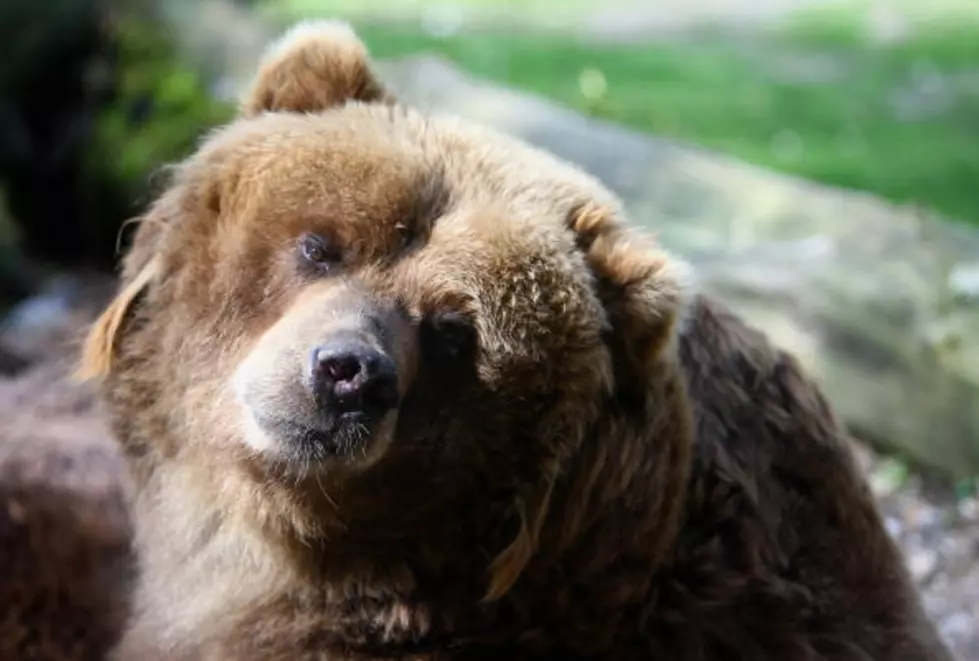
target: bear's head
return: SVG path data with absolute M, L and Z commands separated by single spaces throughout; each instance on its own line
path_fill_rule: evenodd
M 673 370 L 673 337 L 685 294 L 674 262 L 650 241 L 625 228 L 616 198 L 588 175 L 517 140 L 449 118 L 427 117 L 393 99 L 377 80 L 362 42 L 342 23 L 301 23 L 269 50 L 234 122 L 208 136 L 197 152 L 175 168 L 169 186 L 141 219 L 125 260 L 119 294 L 91 330 L 84 351 L 82 373 L 99 378 L 113 426 L 140 486 L 137 513 L 164 508 L 170 544 L 183 539 L 189 549 L 207 531 L 236 523 L 330 553 L 337 563 L 367 555 L 437 554 L 440 548 L 471 548 L 491 567 L 485 595 L 494 600 L 508 591 L 539 547 L 547 521 L 560 516 L 552 538 L 572 536 L 590 521 L 572 498 L 597 510 L 648 463 L 678 461 L 688 440 L 679 388 L 663 376 Z M 618 462 L 635 466 L 608 478 L 603 467 Z

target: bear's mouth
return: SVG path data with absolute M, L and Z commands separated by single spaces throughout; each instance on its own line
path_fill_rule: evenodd
M 315 461 L 333 459 L 356 459 L 367 454 L 373 432 L 378 422 L 374 416 L 359 411 L 346 413 L 336 416 L 320 416 L 314 421 L 307 421 L 285 418 L 256 416 L 255 421 L 263 430 L 277 441 L 278 451 L 287 458 L 292 458 Z

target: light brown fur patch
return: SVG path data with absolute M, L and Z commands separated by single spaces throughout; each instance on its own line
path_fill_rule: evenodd
M 82 347 L 79 365 L 73 373 L 73 379 L 84 381 L 100 378 L 107 374 L 112 366 L 112 358 L 115 352 L 115 342 L 120 328 L 131 308 L 134 301 L 145 289 L 151 280 L 157 277 L 160 269 L 158 260 L 152 258 L 141 270 L 119 293 L 93 324 L 86 336 Z

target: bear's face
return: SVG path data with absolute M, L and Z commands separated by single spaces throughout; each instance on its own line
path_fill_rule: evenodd
M 372 76 L 364 48 L 349 30 L 330 23 L 300 26 L 270 50 L 238 119 L 209 137 L 198 151 L 175 169 L 172 183 L 142 218 L 124 265 L 122 290 L 89 333 L 82 371 L 104 378 L 103 390 L 114 429 L 147 493 L 171 521 L 186 520 L 188 540 L 231 510 L 307 537 L 341 532 L 360 541 L 453 533 L 471 540 L 468 517 L 489 529 L 519 518 L 519 538 L 497 558 L 493 591 L 506 590 L 531 552 L 555 484 L 600 415 L 618 432 L 636 424 L 635 433 L 658 433 L 646 419 L 684 294 L 671 260 L 655 246 L 622 228 L 615 198 L 590 176 L 518 141 L 450 119 L 428 118 L 393 101 Z M 612 418 L 628 410 L 629 423 Z
M 497 187 L 549 190 L 536 180 L 508 181 L 508 149 L 459 150 L 454 173 L 447 173 L 448 141 L 465 137 L 412 114 L 354 106 L 313 117 L 267 116 L 244 121 L 203 148 L 198 167 L 188 168 L 181 186 L 209 203 L 198 209 L 188 200 L 185 215 L 173 221 L 160 252 L 167 279 L 178 292 L 165 309 L 181 308 L 180 344 L 152 359 L 171 364 L 173 384 L 180 384 L 180 408 L 193 418 L 194 436 L 303 471 L 360 472 L 384 457 L 393 445 L 403 452 L 441 453 L 484 470 L 494 464 L 532 465 L 553 448 L 533 447 L 592 402 L 610 387 L 609 354 L 601 333 L 609 323 L 567 219 L 577 210 L 556 194 L 518 202 L 500 198 Z M 190 382 L 179 365 L 208 365 Z M 163 312 L 150 323 L 167 321 Z M 472 473 L 460 464 L 459 476 Z

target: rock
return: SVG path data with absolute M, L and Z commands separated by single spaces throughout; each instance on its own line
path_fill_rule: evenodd
M 932 549 L 924 549 L 919 552 L 911 555 L 907 559 L 909 569 L 916 581 L 922 582 L 932 575 L 937 568 L 939 560 L 938 553 Z
M 957 265 L 950 275 L 950 285 L 954 293 L 959 296 L 970 300 L 973 302 L 979 301 L 979 263 Z

